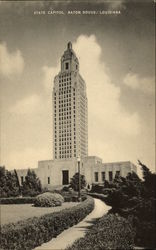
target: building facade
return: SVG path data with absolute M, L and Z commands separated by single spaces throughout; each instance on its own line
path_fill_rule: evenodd
M 87 112 L 88 110 L 87 105 L 86 86 L 85 82 L 81 76 L 79 72 L 79 62 L 72 48 L 71 42 L 69 42 L 66 50 L 61 58 L 61 70 L 54 80 L 53 97 L 53 136 L 54 134 L 53 143 L 53 159 L 57 160 L 72 159 L 78 157 L 83 157 L 88 156 L 88 116 Z
M 111 182 L 117 174 L 124 177 L 129 173 L 137 171 L 136 166 L 129 161 L 105 163 L 102 162 L 102 159 L 96 156 L 88 156 L 88 112 L 86 88 L 86 84 L 79 72 L 79 62 L 74 51 L 73 51 L 71 42 L 69 42 L 65 51 L 61 58 L 61 69 L 54 79 L 54 85 L 52 95 L 53 117 L 53 160 L 38 161 L 38 168 L 33 169 L 41 181 L 43 187 L 54 188 L 69 184 L 70 180 L 77 171 L 78 173 L 78 157 L 80 160 L 80 170 L 81 174 L 85 175 L 86 182 L 91 185 L 92 183 L 101 184 L 106 180 Z M 21 184 L 23 182 L 27 173 L 27 169 L 23 170 L 16 170 Z
M 81 174 L 85 175 L 85 178 L 88 184 L 92 185 L 93 184 L 102 184 L 106 180 L 110 182 L 114 179 L 117 174 L 123 177 L 126 177 L 128 173 L 137 172 L 136 166 L 129 161 L 128 161 L 105 163 L 102 162 L 102 159 L 96 156 L 89 156 L 81 159 Z M 61 160 L 46 160 L 38 162 L 38 168 L 33 169 L 41 181 L 43 187 L 47 187 L 47 188 L 51 189 L 65 185 L 69 184 L 70 180 L 73 176 L 78 170 L 77 159 L 67 159 L 65 162 Z M 20 183 L 24 182 L 27 172 L 27 168 L 22 170 L 17 170 Z

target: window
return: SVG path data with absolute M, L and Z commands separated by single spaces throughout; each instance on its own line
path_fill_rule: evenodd
M 113 175 L 112 171 L 109 171 L 109 181 L 112 181 L 113 177 Z
M 98 172 L 96 172 L 94 173 L 95 177 L 95 182 L 98 182 Z
M 68 70 L 69 68 L 69 63 L 65 63 L 65 69 Z
M 48 177 L 48 184 L 50 184 L 50 177 Z
M 101 177 L 102 181 L 105 181 L 105 172 L 101 172 L 101 175 L 102 179 Z
M 63 170 L 62 173 L 62 184 L 65 185 L 69 184 L 69 171 L 67 170 Z
M 24 181 L 24 177 L 22 176 L 21 176 L 21 183 L 22 185 Z
M 116 175 L 114 176 L 119 177 L 120 175 L 120 171 L 116 171 Z

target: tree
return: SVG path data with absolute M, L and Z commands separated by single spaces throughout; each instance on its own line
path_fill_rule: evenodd
M 19 190 L 18 179 L 14 172 L 9 171 L 4 168 L 6 167 L 0 167 L 0 197 L 14 197 L 19 195 L 20 194 Z
M 7 197 L 6 186 L 6 171 L 4 166 L 0 166 L 0 197 Z
M 42 192 L 42 188 L 41 183 L 39 179 L 36 175 L 34 171 L 32 171 L 29 169 L 28 168 L 27 174 L 25 178 L 25 181 L 23 182 L 22 189 L 22 194 L 25 196 L 35 196 L 41 193 Z
M 19 195 L 22 195 L 22 191 L 19 180 L 16 169 L 14 169 L 14 175 L 16 176 L 17 184 L 17 185 L 19 189 Z
M 71 179 L 70 183 L 70 187 L 73 188 L 74 191 L 78 191 L 79 189 L 79 173 L 75 173 L 75 174 Z M 81 189 L 83 189 L 86 185 L 85 176 L 80 174 Z
M 148 197 L 155 197 L 156 199 L 156 174 L 151 172 L 147 166 L 142 163 L 140 163 L 142 162 L 138 160 L 138 162 L 142 169 L 143 176 L 144 182 L 143 181 L 144 187 L 144 195 L 146 195 Z
M 156 182 L 156 174 L 151 172 L 148 167 L 143 164 L 139 161 L 138 162 L 142 169 L 143 175 L 143 181 L 138 177 L 136 173 L 129 173 L 125 179 L 124 177 L 116 178 L 112 184 L 112 189 L 108 192 L 108 196 L 106 199 L 106 203 L 112 207 L 111 212 L 118 213 L 125 217 L 131 217 L 135 228 L 136 228 L 136 237 L 135 241 L 136 245 L 146 247 L 149 249 L 155 249 L 156 245 L 155 238 L 155 208 L 156 201 L 155 194 L 156 186 L 155 188 Z

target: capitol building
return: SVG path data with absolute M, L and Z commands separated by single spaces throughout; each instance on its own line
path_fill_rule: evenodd
M 99 183 L 103 183 L 105 180 L 112 181 L 117 174 L 124 177 L 129 173 L 136 172 L 136 166 L 129 161 L 105 163 L 102 162 L 102 159 L 97 156 L 88 156 L 88 106 L 86 86 L 85 81 L 79 72 L 79 62 L 77 57 L 72 48 L 72 43 L 69 42 L 65 51 L 61 58 L 61 65 L 60 72 L 54 77 L 54 85 L 52 94 L 53 124 L 53 160 L 44 160 L 38 162 L 38 168 L 33 169 L 41 181 L 43 187 L 47 187 L 51 188 L 69 184 L 70 180 L 77 171 L 78 173 L 78 163 L 80 167 L 80 171 L 85 177 L 87 184 Z M 21 184 L 23 182 L 27 173 L 27 169 L 16 170 Z

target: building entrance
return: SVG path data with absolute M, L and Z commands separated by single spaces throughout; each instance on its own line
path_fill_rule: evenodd
M 67 170 L 63 170 L 62 173 L 62 184 L 65 185 L 69 184 L 69 171 Z

